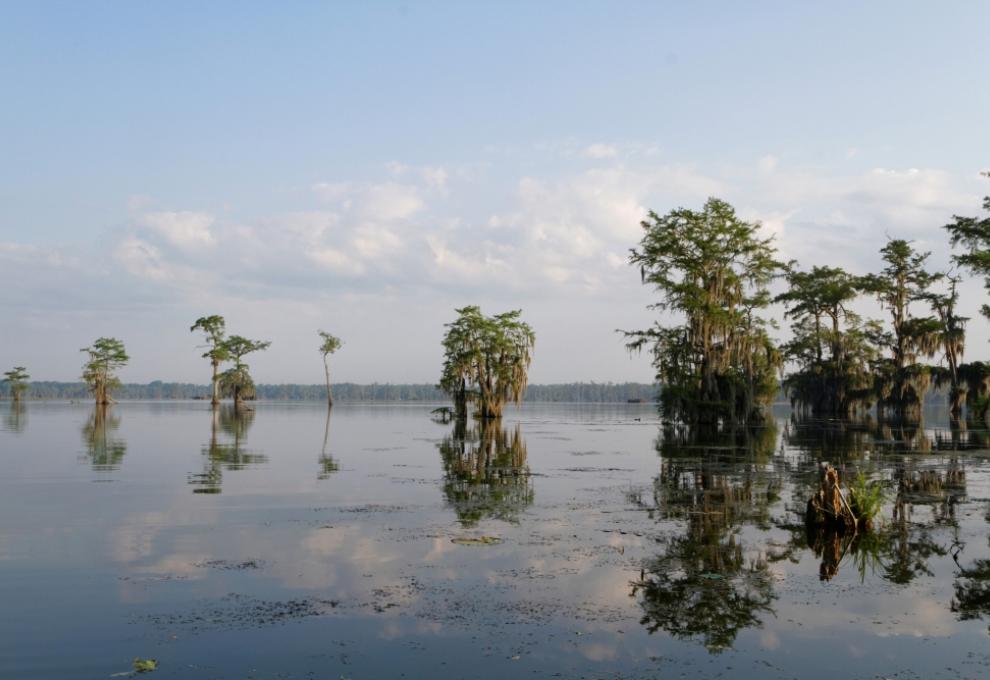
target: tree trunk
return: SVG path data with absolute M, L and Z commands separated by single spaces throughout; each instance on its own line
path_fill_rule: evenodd
M 332 408 L 333 404 L 333 400 L 329 369 L 326 355 L 324 355 L 324 361 L 326 382 L 328 405 L 328 409 Z
M 459 420 L 466 418 L 467 414 L 467 403 L 466 382 L 462 377 L 459 389 L 454 396 L 454 417 Z
M 219 377 L 218 373 L 220 362 L 215 359 L 212 362 L 213 373 L 212 380 L 212 389 L 211 404 L 216 407 L 220 402 L 219 391 Z

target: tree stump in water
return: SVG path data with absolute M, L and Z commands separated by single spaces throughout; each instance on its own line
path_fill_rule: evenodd
M 819 469 L 819 490 L 808 500 L 805 520 L 808 525 L 841 531 L 848 530 L 855 531 L 860 523 L 847 500 L 841 491 L 841 480 L 839 472 L 827 462 L 821 462 Z

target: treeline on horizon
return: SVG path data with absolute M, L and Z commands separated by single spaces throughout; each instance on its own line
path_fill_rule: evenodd
M 557 384 L 529 384 L 526 389 L 525 400 L 534 402 L 619 403 L 634 401 L 652 402 L 656 400 L 659 390 L 658 386 L 645 383 L 580 382 Z M 350 383 L 334 383 L 333 388 L 334 400 L 350 402 L 383 401 L 447 402 L 450 398 L 437 386 L 432 384 Z M 114 398 L 124 400 L 174 400 L 211 399 L 212 386 L 186 383 L 154 381 L 149 383 L 124 383 L 115 389 Z M 325 385 L 313 384 L 256 384 L 255 399 L 266 401 L 327 401 L 327 389 Z M 30 395 L 31 400 L 79 400 L 92 398 L 92 389 L 84 382 L 32 381 Z M 7 399 L 11 397 L 9 385 L 0 384 L 0 397 Z

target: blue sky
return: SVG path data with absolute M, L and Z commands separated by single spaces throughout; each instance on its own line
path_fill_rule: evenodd
M 433 381 L 439 368 L 439 337 L 455 306 L 478 302 L 492 312 L 520 306 L 539 334 L 533 381 L 650 379 L 648 361 L 627 356 L 613 329 L 648 325 L 650 296 L 623 260 L 647 208 L 661 212 L 718 194 L 777 236 L 782 253 L 810 264 L 829 262 L 862 272 L 874 268 L 886 234 L 916 239 L 942 267 L 950 254 L 939 227 L 955 212 L 975 214 L 990 184 L 978 174 L 990 166 L 990 59 L 984 46 L 990 6 L 982 2 L 770 3 L 268 3 L 4 2 L 0 12 L 0 303 L 9 322 L 0 327 L 0 363 L 28 365 L 37 378 L 70 379 L 79 375 L 78 349 L 104 333 L 125 339 L 133 357 L 124 379 L 204 380 L 188 326 L 200 314 L 225 313 L 232 331 L 274 340 L 272 349 L 253 363 L 259 381 L 319 381 L 316 328 L 344 336 L 337 378 L 361 381 Z M 987 330 L 976 321 L 969 356 L 986 359 Z M 974 282 L 970 298 L 974 311 L 985 296 Z

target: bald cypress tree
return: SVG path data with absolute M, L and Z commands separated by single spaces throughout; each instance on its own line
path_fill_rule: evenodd
M 638 247 L 631 250 L 629 262 L 639 268 L 643 283 L 655 287 L 662 299 L 649 308 L 674 314 L 675 322 L 659 321 L 644 331 L 623 331 L 629 341 L 627 347 L 635 352 L 647 347 L 652 352 L 657 381 L 662 384 L 661 407 L 665 419 L 703 426 L 760 422 L 777 389 L 776 373 L 781 364 L 781 354 L 767 333 L 768 322 L 759 315 L 770 303 L 767 286 L 784 266 L 776 260 L 772 237 L 761 238 L 759 224 L 740 220 L 730 204 L 711 197 L 700 211 L 679 208 L 661 216 L 652 211 L 642 224 L 644 234 Z
M 874 339 L 881 334 L 877 322 L 865 322 L 851 309 L 851 305 L 864 291 L 862 279 L 835 267 L 817 266 L 808 271 L 790 270 L 787 275 L 788 289 L 774 300 L 787 304 L 785 317 L 794 320 L 792 340 L 783 347 L 786 357 L 797 365 L 797 369 L 786 377 L 784 384 L 793 403 L 802 409 L 821 416 L 847 416 L 869 409 L 873 399 L 871 364 L 878 357 Z
M 486 317 L 476 305 L 457 309 L 458 318 L 448 325 L 443 342 L 445 356 L 439 387 L 453 398 L 455 417 L 462 418 L 467 414 L 467 402 L 472 399 L 477 402 L 477 416 L 483 418 L 500 418 L 506 401 L 521 402 L 526 390 L 529 368 L 535 343 L 535 335 L 531 327 L 521 319 L 521 309 Z
M 892 332 L 886 337 L 890 356 L 874 362 L 875 386 L 878 396 L 878 409 L 882 412 L 898 418 L 920 418 L 924 397 L 932 383 L 933 372 L 931 367 L 918 360 L 935 356 L 939 347 L 940 322 L 932 316 L 914 316 L 911 311 L 911 304 L 925 300 L 931 286 L 939 277 L 926 271 L 925 265 L 930 253 L 916 251 L 909 241 L 892 238 L 880 251 L 886 265 L 880 273 L 867 276 L 864 280 L 866 290 L 874 294 L 890 316 Z

